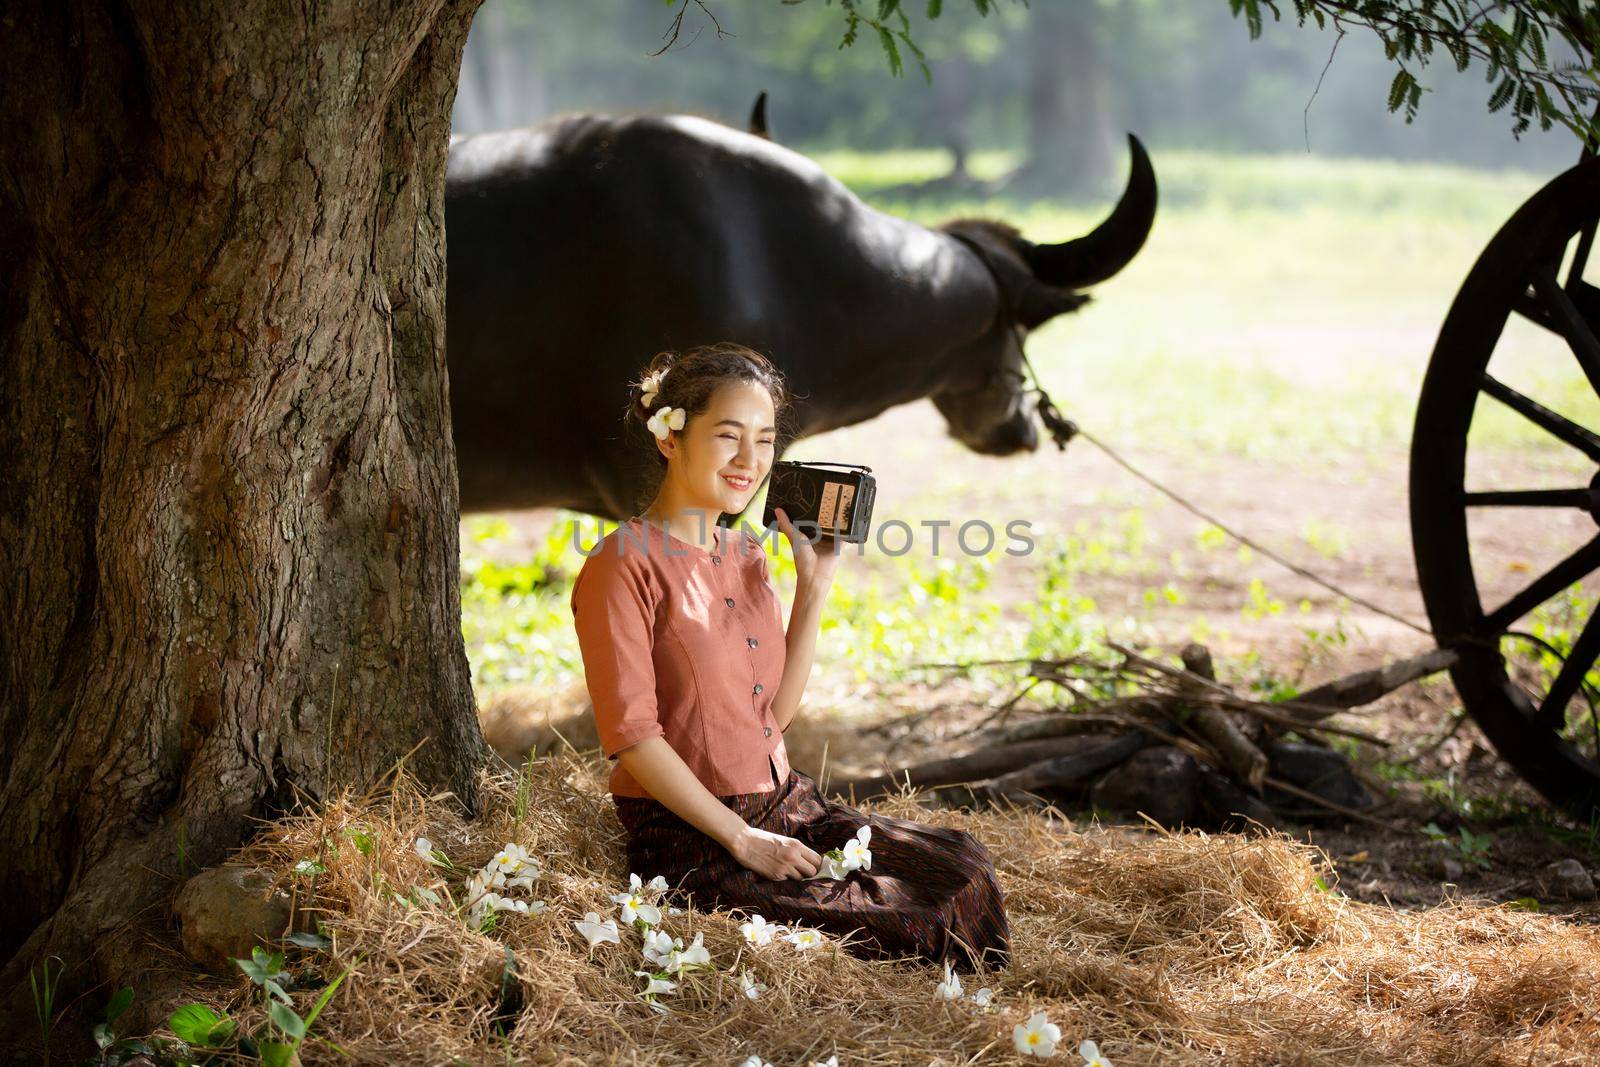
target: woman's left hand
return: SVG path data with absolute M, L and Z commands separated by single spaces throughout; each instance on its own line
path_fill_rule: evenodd
M 779 507 L 774 509 L 779 528 L 790 544 L 795 563 L 798 587 L 826 587 L 832 580 L 842 556 L 842 541 L 830 535 L 818 535 L 813 543 L 795 527 L 783 509 Z

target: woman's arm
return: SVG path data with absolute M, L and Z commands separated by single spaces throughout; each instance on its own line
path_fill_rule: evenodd
M 771 705 L 771 711 L 781 730 L 787 730 L 797 712 L 813 666 L 821 615 L 831 583 L 831 574 L 826 581 L 797 587 L 786 633 L 786 657 L 780 685 Z
M 775 514 L 781 531 L 789 540 L 794 557 L 797 579 L 795 596 L 786 633 L 786 657 L 783 675 L 770 710 L 782 730 L 787 730 L 797 712 L 812 669 L 821 615 L 839 563 L 843 544 L 833 537 L 807 538 L 793 526 L 783 508 L 775 508 Z
M 644 739 L 620 751 L 617 758 L 623 767 L 653 798 L 726 848 L 740 864 L 770 879 L 808 878 L 820 868 L 820 855 L 796 839 L 751 827 L 705 787 L 663 736 Z

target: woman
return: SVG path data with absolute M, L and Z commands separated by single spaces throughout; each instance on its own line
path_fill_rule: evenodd
M 793 551 L 798 581 L 786 634 L 762 543 L 749 531 L 719 526 L 720 515 L 742 513 L 772 467 L 778 418 L 787 413 L 787 392 L 777 369 L 758 352 L 725 343 L 656 356 L 633 392 L 629 416 L 645 424 L 664 478 L 650 506 L 597 543 L 575 579 L 571 602 L 602 752 L 615 762 L 608 785 L 627 836 L 629 870 L 647 879 L 660 875 L 703 908 L 721 906 L 758 913 L 768 920 L 830 931 L 860 956 L 913 956 L 967 971 L 1009 963 L 1009 932 L 1001 890 L 985 846 L 963 831 L 862 812 L 824 797 L 811 777 L 789 766 L 784 742 L 811 670 L 821 611 L 841 557 L 832 537 L 811 544 L 779 509 L 777 522 Z M 840 847 L 868 826 L 871 862 L 839 879 L 814 879 L 828 850 Z

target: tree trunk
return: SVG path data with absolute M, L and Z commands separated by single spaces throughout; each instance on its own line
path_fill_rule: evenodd
M 7 590 L 0 627 L 0 854 L 4 855 L 0 990 L 12 994 L 47 950 L 67 960 L 63 993 L 142 963 L 130 921 L 164 923 L 169 894 L 194 870 L 222 861 L 265 818 L 296 799 L 374 783 L 411 749 L 407 769 L 474 808 L 473 769 L 483 752 L 459 621 L 458 500 L 444 354 L 443 175 L 460 54 L 477 0 L 348 1 L 309 6 L 221 3 L 175 8 L 147 1 L 28 0 L 7 10 L 10 74 L 0 114 L 0 567 Z
M 1028 158 L 1024 166 L 1024 185 L 1067 195 L 1098 195 L 1117 182 L 1114 163 L 1119 142 L 1111 123 L 1110 84 L 1101 55 L 1101 13 L 1095 0 L 1080 0 L 1072 3 L 1045 3 L 1030 10 L 1028 46 Z

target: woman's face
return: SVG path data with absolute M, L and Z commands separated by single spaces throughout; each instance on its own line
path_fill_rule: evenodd
M 750 381 L 726 382 L 712 394 L 707 409 L 659 444 L 672 466 L 685 506 L 736 514 L 744 510 L 765 478 L 774 460 L 775 445 L 774 408 L 769 391 Z

